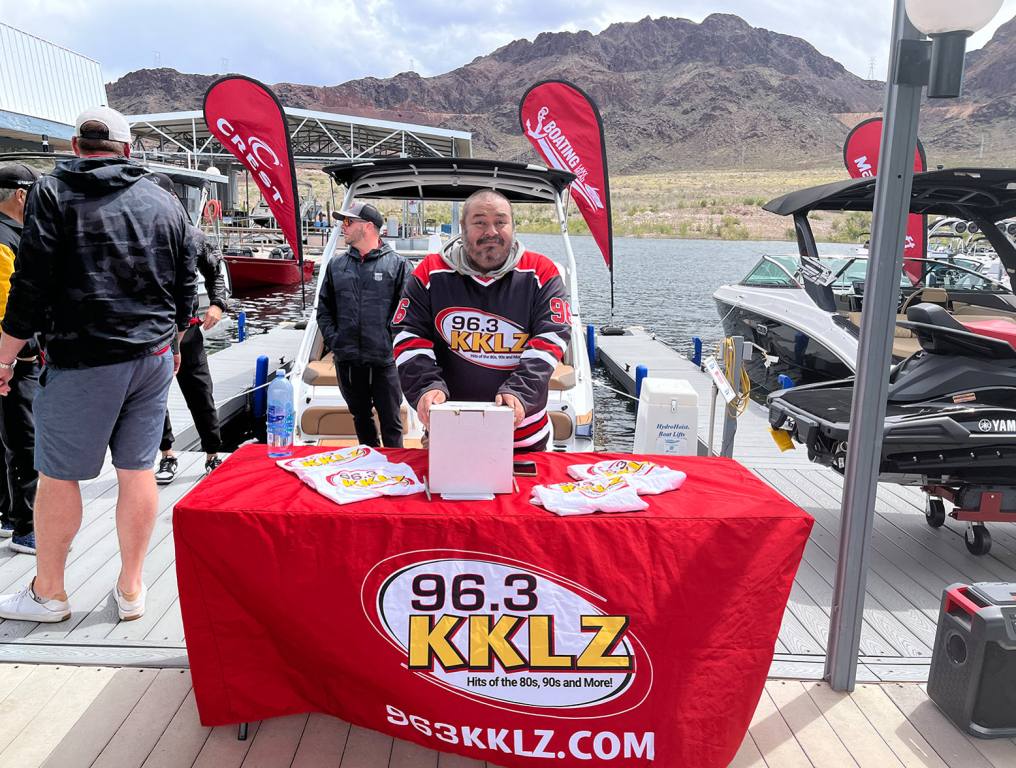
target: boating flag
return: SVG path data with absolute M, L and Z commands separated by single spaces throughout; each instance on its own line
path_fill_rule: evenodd
M 562 80 L 546 80 L 531 86 L 521 98 L 519 113 L 521 127 L 526 137 L 549 166 L 575 174 L 576 178 L 571 184 L 570 192 L 605 260 L 611 278 L 611 305 L 613 309 L 613 278 L 612 223 L 603 123 L 598 109 L 590 97 L 575 85 Z
M 303 278 L 303 254 L 296 179 L 290 135 L 282 105 L 270 88 L 256 80 L 243 76 L 229 76 L 215 80 L 205 93 L 203 108 L 205 121 L 212 135 L 247 168 L 282 230 L 300 265 L 302 296 Z
M 844 161 L 851 178 L 875 177 L 877 173 L 882 133 L 882 118 L 876 117 L 861 122 L 850 131 L 844 144 Z M 908 218 L 907 232 L 904 250 L 904 270 L 916 283 L 923 279 L 921 262 L 908 262 L 907 259 L 925 258 L 927 250 L 927 216 L 912 213 Z M 914 172 L 922 172 L 927 169 L 924 149 L 919 139 L 915 151 Z

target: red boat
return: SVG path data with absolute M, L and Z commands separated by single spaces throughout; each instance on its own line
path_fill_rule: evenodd
M 245 246 L 236 246 L 225 249 L 223 256 L 229 267 L 233 290 L 253 289 L 272 286 L 297 284 L 301 282 L 300 266 L 289 248 L 272 248 L 269 254 L 258 255 L 264 251 L 255 247 Z M 303 266 L 303 277 L 305 282 L 310 282 L 313 275 L 314 262 L 305 259 Z

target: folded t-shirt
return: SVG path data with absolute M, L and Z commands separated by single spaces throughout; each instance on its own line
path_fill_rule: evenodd
M 577 480 L 585 480 L 606 477 L 624 477 L 637 491 L 641 495 L 655 495 L 680 488 L 687 476 L 684 472 L 659 465 L 650 461 L 640 461 L 622 460 L 603 461 L 592 464 L 572 465 L 568 467 L 568 474 Z
M 322 495 L 340 505 L 383 496 L 404 496 L 421 492 L 425 489 L 409 465 L 391 463 L 380 453 L 367 446 L 356 447 L 279 461 L 278 465 L 294 473 L 304 482 Z
M 648 508 L 648 504 L 639 498 L 635 488 L 623 477 L 615 476 L 543 486 L 539 484 L 532 489 L 532 503 L 543 506 L 549 511 L 562 516 L 589 514 L 597 512 L 623 512 L 640 511 Z

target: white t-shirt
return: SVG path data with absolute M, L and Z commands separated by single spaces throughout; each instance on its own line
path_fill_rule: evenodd
M 367 446 L 356 446 L 351 448 L 278 461 L 279 466 L 297 475 L 300 479 L 325 497 L 339 504 L 344 504 L 384 496 L 404 496 L 421 492 L 425 489 L 409 465 L 391 463 L 380 453 Z
M 562 516 L 589 514 L 596 512 L 623 512 L 640 511 L 648 508 L 648 504 L 639 498 L 635 488 L 623 477 L 616 476 L 556 484 L 547 486 L 537 485 L 532 490 L 532 503 L 543 506 L 549 511 Z
M 649 461 L 622 460 L 602 461 L 594 464 L 572 465 L 568 467 L 568 474 L 577 480 L 584 480 L 607 477 L 624 477 L 637 491 L 641 495 L 654 495 L 679 489 L 686 479 L 686 473 L 661 466 Z

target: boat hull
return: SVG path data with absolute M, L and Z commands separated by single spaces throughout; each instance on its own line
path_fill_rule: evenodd
M 845 378 L 853 374 L 853 370 L 836 354 L 815 336 L 804 332 L 772 316 L 765 316 L 742 306 L 729 304 L 715 296 L 725 336 L 740 335 L 757 346 L 756 353 L 746 365 L 754 389 L 764 393 L 781 389 L 778 379 L 780 375 L 789 376 L 794 385 L 808 384 Z M 764 350 L 771 362 L 766 366 L 766 357 L 757 350 Z
M 301 282 L 300 264 L 294 259 L 274 259 L 257 257 L 235 256 L 226 255 L 224 259 L 228 263 L 234 291 L 269 286 L 297 284 Z M 310 281 L 313 275 L 314 262 L 305 260 L 303 264 L 303 278 L 305 282 Z

